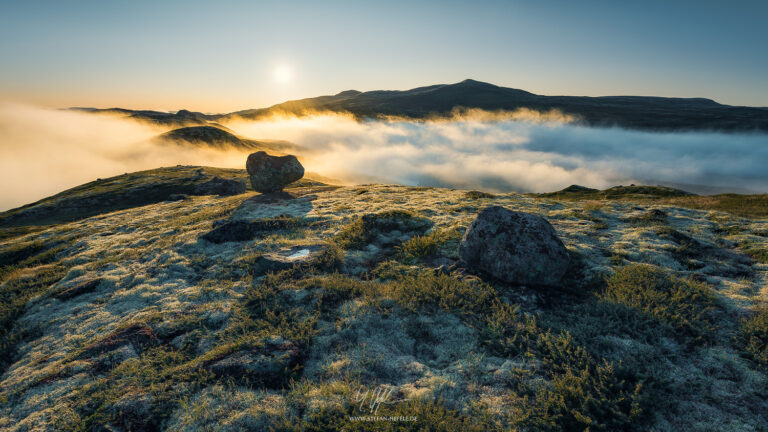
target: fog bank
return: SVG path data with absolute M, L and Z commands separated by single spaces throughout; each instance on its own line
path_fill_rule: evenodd
M 558 190 L 573 183 L 601 189 L 619 184 L 634 183 L 687 185 L 690 189 L 768 192 L 768 134 L 734 134 L 701 132 L 659 133 L 611 128 L 590 128 L 577 125 L 566 116 L 518 113 L 509 117 L 479 112 L 471 112 L 450 119 L 419 122 L 400 120 L 358 122 L 348 116 L 330 114 L 305 117 L 277 117 L 265 120 L 232 122 L 226 125 L 242 135 L 288 140 L 306 148 L 305 163 L 310 170 L 350 182 L 379 182 L 481 189 L 492 191 L 544 192 Z
M 134 171 L 181 164 L 220 166 L 240 166 L 245 159 L 244 154 L 206 149 L 183 148 L 176 146 L 159 145 L 151 139 L 168 129 L 160 128 L 110 115 L 98 115 L 72 111 L 47 109 L 23 105 L 0 102 L 0 180 L 3 186 L 0 192 L 0 212 L 23 205 L 93 180 Z
M 581 127 L 564 115 L 526 111 L 504 114 L 466 111 L 449 119 L 422 121 L 395 119 L 359 122 L 350 116 L 326 113 L 302 117 L 277 116 L 256 121 L 234 121 L 224 124 L 242 138 L 288 140 L 304 149 L 298 153 L 307 170 L 348 183 L 385 183 L 479 189 L 495 192 L 550 192 L 574 184 L 600 188 L 631 183 L 692 185 L 730 190 L 768 192 L 768 134 L 661 133 Z M 247 152 L 162 145 L 151 138 L 169 130 L 119 117 L 0 103 L 0 179 L 4 186 L 0 195 L 0 211 L 22 205 L 89 181 L 133 171 L 180 164 L 243 168 Z

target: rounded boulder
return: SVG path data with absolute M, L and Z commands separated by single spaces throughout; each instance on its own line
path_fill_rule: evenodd
M 304 168 L 295 156 L 291 155 L 281 156 L 272 156 L 263 151 L 259 151 L 248 156 L 246 164 L 246 168 L 249 175 L 252 186 L 257 192 L 266 193 L 281 191 L 285 186 L 302 178 L 304 174 Z
M 534 214 L 509 210 L 499 206 L 492 206 L 483 210 L 469 226 L 459 246 L 459 257 L 469 268 L 489 275 L 504 282 L 522 285 L 536 285 L 549 286 L 556 285 L 564 275 L 570 260 L 569 253 L 551 225 L 542 217 Z

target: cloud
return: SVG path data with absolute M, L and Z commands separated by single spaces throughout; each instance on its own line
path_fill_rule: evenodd
M 301 117 L 281 115 L 250 121 L 239 119 L 225 124 L 243 138 L 289 140 L 304 149 L 298 154 L 307 170 L 348 183 L 394 183 L 503 191 L 538 192 L 558 190 L 573 183 L 599 188 L 631 183 L 672 184 L 768 192 L 768 134 L 656 133 L 609 128 L 586 128 L 559 113 L 462 111 L 446 119 L 416 121 L 394 118 L 364 122 L 343 114 L 316 113 Z M 0 104 L 0 179 L 5 187 L 0 195 L 0 210 L 28 203 L 94 179 L 138 170 L 181 164 L 244 168 L 245 152 L 161 145 L 151 139 L 166 129 L 117 117 L 37 108 L 23 105 Z
M 26 204 L 100 177 L 107 177 L 133 171 L 180 164 L 223 166 L 240 166 L 246 155 L 207 149 L 182 148 L 177 146 L 164 146 L 153 142 L 151 138 L 167 130 L 113 116 L 47 109 L 0 102 L 0 181 L 3 186 L 0 195 L 0 211 Z
M 692 189 L 721 188 L 728 190 L 768 191 L 768 134 L 683 133 L 659 133 L 609 128 L 592 128 L 581 126 L 571 118 L 554 112 L 542 114 L 527 110 L 510 113 L 491 113 L 472 110 L 456 113 L 448 119 L 415 121 L 394 118 L 383 120 L 358 122 L 350 116 L 319 113 L 303 117 L 277 116 L 256 121 L 234 121 L 227 125 L 242 135 L 291 141 L 305 148 L 304 162 L 308 169 L 349 182 L 388 182 L 415 185 L 429 185 L 484 189 L 492 191 L 552 191 L 574 184 L 603 188 L 629 182 L 683 185 Z

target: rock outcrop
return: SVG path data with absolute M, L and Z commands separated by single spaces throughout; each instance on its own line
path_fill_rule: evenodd
M 499 206 L 492 206 L 483 210 L 469 226 L 459 246 L 459 256 L 471 269 L 491 276 L 505 282 L 523 285 L 556 285 L 564 275 L 569 262 L 569 253 L 551 225 L 543 218 L 534 214 L 512 211 Z
M 281 191 L 285 186 L 302 178 L 304 174 L 304 168 L 295 156 L 291 155 L 281 156 L 272 156 L 263 151 L 260 151 L 249 155 L 246 164 L 246 168 L 249 175 L 252 186 L 257 192 L 266 193 Z

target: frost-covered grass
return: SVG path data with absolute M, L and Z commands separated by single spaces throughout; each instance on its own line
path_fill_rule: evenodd
M 765 314 L 767 266 L 760 257 L 768 245 L 768 222 L 720 213 L 623 200 L 559 201 L 512 194 L 495 195 L 435 188 L 367 185 L 334 189 L 296 188 L 294 201 L 271 203 L 253 201 L 254 193 L 225 198 L 201 197 L 125 209 L 79 221 L 31 230 L 17 230 L 0 240 L 4 344 L 9 344 L 0 380 L 0 430 L 91 430 L 102 424 L 121 430 L 309 430 L 759 430 L 766 421 Z M 457 243 L 474 216 L 488 204 L 541 214 L 551 222 L 571 253 L 572 263 L 560 289 L 545 292 L 484 281 L 470 274 L 444 270 L 457 259 Z M 291 221 L 287 229 L 258 230 L 252 240 L 214 244 L 200 238 L 212 230 L 215 220 L 246 220 L 269 227 L 275 220 Z M 311 263 L 268 275 L 256 266 L 264 256 L 293 246 L 323 246 L 324 252 Z M 358 422 L 349 417 L 370 414 L 359 395 L 366 390 L 387 392 L 389 403 L 381 405 L 377 415 L 417 416 L 417 422 Z M 90 288 L 70 297 L 56 294 L 96 279 Z M 229 369 L 212 367 L 223 360 Z

